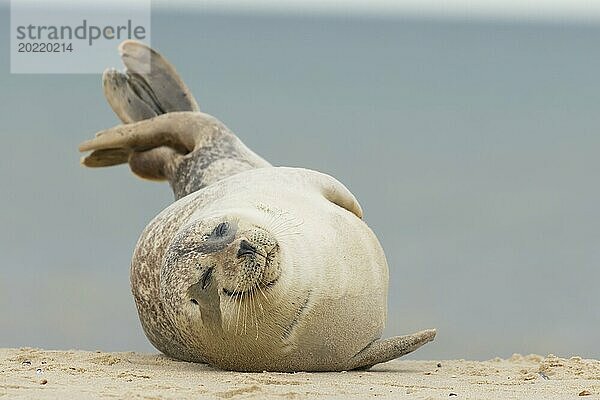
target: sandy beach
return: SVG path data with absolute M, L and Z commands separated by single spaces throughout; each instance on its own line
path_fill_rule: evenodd
M 494 359 L 482 362 L 461 360 L 441 360 L 425 361 L 399 360 L 379 365 L 368 371 L 355 371 L 336 373 L 242 373 L 222 371 L 205 365 L 172 360 L 160 354 L 116 353 L 81 351 L 51 351 L 28 348 L 15 349 L 0 349 L 0 398 L 13 399 L 29 399 L 80 398 L 91 399 L 124 398 L 159 399 L 203 398 L 237 399 L 256 398 L 310 399 L 315 398 L 391 398 L 438 399 L 455 397 L 459 399 L 535 399 L 600 398 L 600 361 L 578 357 L 562 358 L 551 355 L 544 357 L 536 355 L 523 356 L 516 354 L 509 359 Z

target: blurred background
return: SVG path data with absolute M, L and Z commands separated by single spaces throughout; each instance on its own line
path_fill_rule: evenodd
M 600 169 L 600 4 L 587 1 L 482 1 L 476 2 L 393 1 L 346 2 L 295 0 L 290 2 L 217 0 L 200 2 L 155 2 L 152 15 L 152 44 L 174 63 L 205 111 L 224 121 L 245 143 L 276 165 L 303 166 L 331 174 L 347 185 L 361 202 L 368 224 L 378 234 L 391 266 L 387 336 L 437 326 L 438 339 L 410 357 L 423 359 L 508 357 L 515 352 L 600 357 L 600 188 L 597 180 Z M 129 261 L 142 228 L 173 199 L 168 185 L 138 180 L 124 166 L 99 170 L 80 168 L 77 143 L 118 122 L 102 96 L 100 75 L 10 75 L 9 70 L 9 7 L 0 2 L 0 140 L 0 346 L 123 351 L 154 351 L 141 330 L 129 288 Z

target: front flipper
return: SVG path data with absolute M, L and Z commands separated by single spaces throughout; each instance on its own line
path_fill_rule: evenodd
M 377 364 L 392 360 L 412 352 L 435 338 L 436 333 L 435 329 L 424 330 L 410 335 L 401 336 L 375 341 L 370 344 L 353 357 L 350 361 L 347 370 L 360 369 L 367 369 Z

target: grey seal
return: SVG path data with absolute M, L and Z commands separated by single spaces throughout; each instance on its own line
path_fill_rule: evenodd
M 134 174 L 145 179 L 169 181 L 177 200 L 155 217 L 143 231 L 135 249 L 131 265 L 131 287 L 143 329 L 150 342 L 164 354 L 182 360 L 207 363 L 223 369 L 243 371 L 334 371 L 362 369 L 405 355 L 434 339 L 436 332 L 432 329 L 381 340 L 387 313 L 388 267 L 384 253 L 375 235 L 362 219 L 363 212 L 357 200 L 345 186 L 329 175 L 302 168 L 274 167 L 247 147 L 219 120 L 200 111 L 196 101 L 171 64 L 156 51 L 140 43 L 127 40 L 119 47 L 126 71 L 106 70 L 103 76 L 104 94 L 123 124 L 98 133 L 95 138 L 81 144 L 80 151 L 91 151 L 81 162 L 88 167 L 101 167 L 128 163 Z

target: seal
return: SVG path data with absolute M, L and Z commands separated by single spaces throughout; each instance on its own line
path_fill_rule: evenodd
M 334 371 L 362 369 L 405 355 L 434 339 L 436 332 L 432 329 L 381 340 L 387 313 L 388 267 L 384 253 L 375 235 L 362 219 L 363 212 L 357 200 L 345 186 L 329 175 L 302 168 L 274 167 L 247 147 L 219 120 L 200 111 L 196 101 L 171 64 L 157 52 L 140 43 L 127 40 L 119 47 L 126 71 L 106 70 L 103 77 L 104 92 L 109 103 L 123 124 L 101 132 L 80 146 L 80 151 L 91 151 L 81 162 L 88 167 L 101 167 L 128 163 L 134 174 L 147 179 L 169 181 L 177 200 L 155 217 L 143 231 L 135 249 L 131 265 L 131 287 L 142 326 L 150 342 L 166 355 L 182 360 L 208 363 L 220 368 L 241 371 Z

